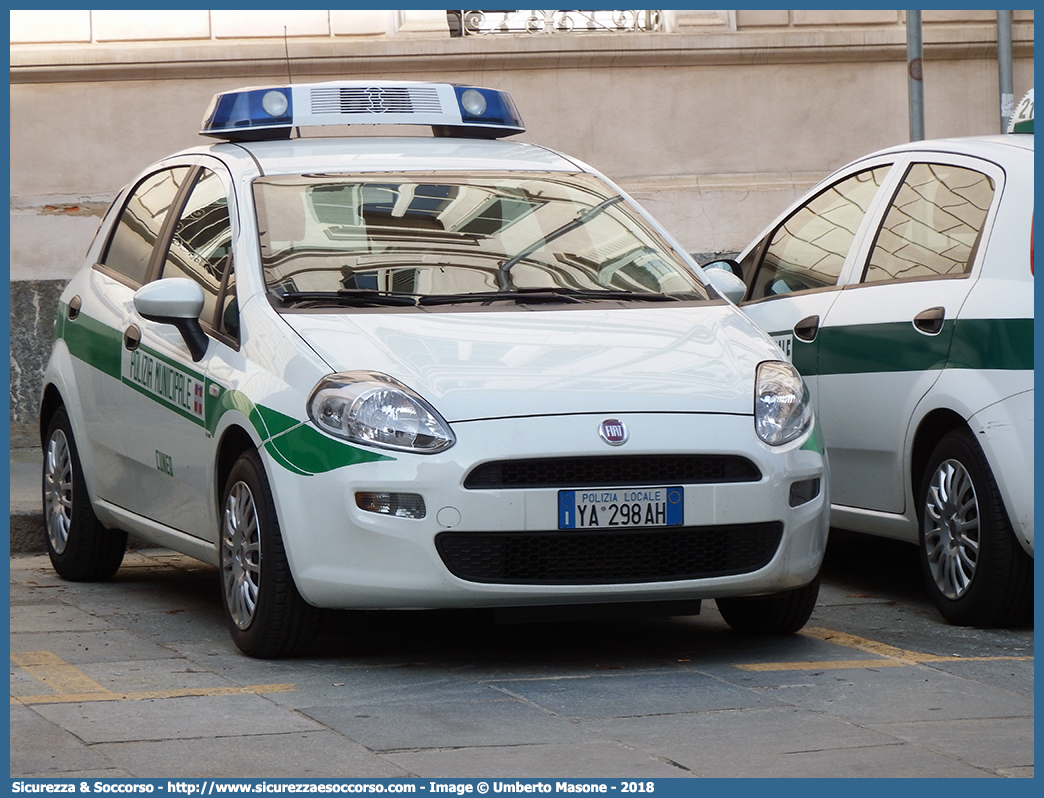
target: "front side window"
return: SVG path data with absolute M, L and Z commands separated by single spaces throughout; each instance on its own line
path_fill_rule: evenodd
M 758 299 L 836 285 L 857 230 L 879 187 L 890 169 L 889 164 L 852 175 L 826 189 L 804 205 L 775 230 L 755 275 L 749 299 Z
M 184 277 L 199 283 L 203 289 L 205 302 L 199 321 L 216 328 L 220 328 L 220 319 L 216 318 L 216 312 L 223 289 L 229 284 L 228 274 L 231 269 L 231 228 L 227 196 L 220 179 L 214 172 L 204 169 L 200 173 L 175 224 L 171 242 L 162 267 L 161 278 Z
M 189 167 L 179 167 L 158 172 L 146 178 L 135 188 L 123 209 L 101 262 L 107 269 L 130 284 L 139 285 L 145 281 L 154 245 L 160 233 L 160 229 L 189 172 Z
M 863 282 L 933 278 L 943 276 L 961 276 L 970 272 L 977 243 L 994 195 L 994 183 L 989 177 L 977 171 L 953 165 L 918 163 L 911 166 L 887 212 L 870 257 Z
M 540 302 L 707 300 L 709 293 L 690 268 L 621 198 L 598 180 L 587 175 L 505 173 L 460 175 L 313 175 L 260 178 L 253 183 L 263 266 L 269 291 L 282 303 L 366 303 L 380 297 L 388 304 L 427 305 L 506 300 Z

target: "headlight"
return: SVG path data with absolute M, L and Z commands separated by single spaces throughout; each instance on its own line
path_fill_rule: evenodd
M 798 372 L 791 364 L 781 361 L 766 361 L 758 365 L 756 377 L 754 411 L 756 433 L 763 441 L 771 445 L 782 445 L 795 439 L 809 429 L 813 418 L 808 390 Z
M 308 400 L 308 415 L 319 428 L 335 436 L 359 443 L 391 449 L 421 453 L 437 453 L 455 444 L 455 437 L 447 422 L 419 395 L 387 375 L 371 372 L 347 372 L 326 376 L 314 389 Z

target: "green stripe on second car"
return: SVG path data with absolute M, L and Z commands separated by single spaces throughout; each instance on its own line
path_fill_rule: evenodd
M 817 337 L 819 351 L 818 374 L 856 374 L 860 373 L 925 371 L 944 368 L 947 359 L 953 323 L 946 322 L 939 334 L 930 336 L 920 333 L 911 322 L 894 322 L 890 323 L 821 328 Z
M 1034 366 L 1034 319 L 979 319 L 957 320 L 947 368 L 1015 370 L 1032 370 Z
M 938 369 L 1033 370 L 1033 319 L 964 319 L 946 322 L 938 335 L 927 335 L 917 330 L 911 322 L 894 322 L 878 324 L 822 327 L 812 345 L 794 340 L 793 364 L 805 376 L 920 371 Z M 775 336 L 790 335 L 790 330 Z

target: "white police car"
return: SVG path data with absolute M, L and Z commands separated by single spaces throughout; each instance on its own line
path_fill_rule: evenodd
M 803 626 L 814 606 L 828 527 L 827 471 L 806 387 L 769 338 L 703 281 L 694 263 L 642 209 L 589 167 L 543 147 L 494 140 L 523 129 L 509 96 L 497 91 L 440 84 L 339 82 L 243 90 L 216 96 L 200 132 L 227 141 L 174 155 L 148 168 L 119 195 L 104 219 L 82 269 L 62 295 L 41 405 L 47 542 L 55 570 L 69 580 L 108 579 L 121 564 L 128 533 L 219 566 L 228 625 L 236 645 L 252 656 L 280 656 L 302 650 L 319 626 L 318 608 L 430 608 L 634 604 L 666 614 L 692 614 L 702 598 L 715 598 L 727 622 L 744 631 L 785 634 Z M 431 125 L 435 137 L 290 139 L 292 127 L 381 122 Z
M 706 267 L 729 268 L 744 279 L 737 296 L 747 314 L 774 337 L 808 382 L 830 455 L 833 526 L 919 543 L 926 580 L 937 606 L 949 622 L 965 625 L 1005 625 L 1024 621 L 1032 610 L 1034 394 L 1033 361 L 1033 98 L 1031 92 L 1013 117 L 1010 134 L 990 137 L 916 142 L 860 158 L 824 180 L 777 219 L 733 262 L 717 262 Z M 724 282 L 733 275 L 720 272 L 713 279 Z

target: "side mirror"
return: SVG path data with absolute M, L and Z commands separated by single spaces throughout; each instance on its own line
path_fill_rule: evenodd
M 743 278 L 743 273 L 741 265 L 735 260 L 727 258 L 720 258 L 702 265 L 703 270 L 721 270 L 730 272 L 742 280 Z
M 210 341 L 198 321 L 204 305 L 204 295 L 202 287 L 194 281 L 184 278 L 169 278 L 151 282 L 136 291 L 133 298 L 135 308 L 142 317 L 153 322 L 173 325 L 179 330 L 192 356 L 193 361 L 199 362 L 205 354 Z
M 734 303 L 741 302 L 746 292 L 746 285 L 736 273 L 740 267 L 734 261 L 722 260 L 707 264 L 702 267 L 705 275 L 713 288 Z

